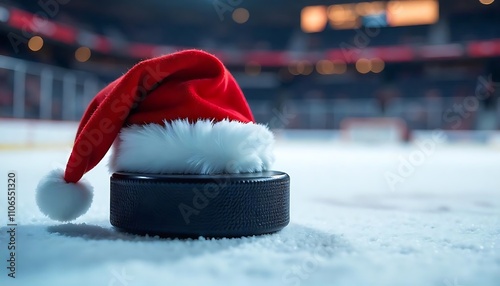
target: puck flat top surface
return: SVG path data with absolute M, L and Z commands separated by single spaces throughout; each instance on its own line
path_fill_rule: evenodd
M 198 181 L 204 181 L 202 180 L 211 181 L 221 179 L 232 181 L 261 180 L 265 180 L 282 179 L 288 177 L 287 173 L 276 171 L 267 171 L 263 172 L 250 173 L 228 174 L 212 174 L 208 175 L 192 174 L 154 174 L 142 173 L 120 172 L 116 172 L 112 174 L 112 179 L 124 179 L 151 180 L 167 182 L 183 181 L 187 182 L 195 180 Z

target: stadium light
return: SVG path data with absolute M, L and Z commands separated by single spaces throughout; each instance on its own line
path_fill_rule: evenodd
M 437 0 L 424 0 L 420 1 L 412 0 L 405 1 L 395 0 L 393 1 L 389 1 L 387 5 L 387 23 L 391 26 L 408 26 L 432 24 L 436 23 L 439 19 L 439 4 Z M 492 0 L 483 0 L 487 2 Z
M 30 50 L 35 52 L 40 50 L 43 47 L 44 43 L 43 38 L 42 38 L 39 36 L 33 36 L 28 42 L 28 47 Z
M 328 17 L 330 21 L 330 26 L 335 29 L 352 29 L 356 28 L 360 26 L 360 22 L 356 13 L 355 12 L 355 4 L 340 4 L 338 5 L 333 5 L 329 6 L 328 11 Z
M 250 15 L 248 10 L 244 8 L 238 8 L 233 11 L 232 16 L 233 20 L 237 23 L 242 24 L 247 22 L 249 18 Z
M 80 62 L 85 62 L 89 60 L 91 56 L 91 50 L 87 47 L 79 47 L 75 52 L 75 59 Z
M 321 60 L 316 63 L 316 69 L 319 74 L 325 75 L 329 75 L 334 73 L 334 63 L 328 60 Z
M 345 62 L 341 60 L 335 60 L 333 61 L 332 61 L 334 68 L 334 73 L 337 74 L 344 74 L 346 72 L 347 68 L 347 66 Z
M 371 61 L 367 59 L 363 58 L 360 58 L 356 63 L 355 65 L 358 72 L 362 74 L 365 74 L 369 72 L 372 68 Z
M 293 75 L 299 75 L 300 73 L 298 69 L 298 64 L 293 62 L 289 64 L 288 69 L 289 73 Z
M 288 69 L 291 75 L 307 75 L 311 74 L 314 69 L 313 65 L 310 61 L 306 60 L 298 60 L 300 61 L 295 61 L 289 64 Z
M 493 3 L 495 1 L 493 0 L 479 0 L 480 3 L 484 5 L 489 5 Z
M 309 6 L 303 8 L 301 12 L 301 27 L 303 31 L 307 33 L 320 32 L 324 30 L 328 21 L 326 11 L 326 6 Z
M 378 58 L 375 58 L 371 60 L 371 71 L 374 73 L 380 73 L 385 68 L 385 64 L 384 61 Z
M 313 64 L 306 60 L 300 62 L 301 70 L 303 75 L 308 75 L 312 73 L 313 69 L 314 69 Z

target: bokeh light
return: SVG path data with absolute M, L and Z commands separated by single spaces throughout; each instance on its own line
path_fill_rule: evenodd
M 87 47 L 79 47 L 75 52 L 75 59 L 80 62 L 85 62 L 89 60 L 91 56 L 91 50 Z
M 232 14 L 232 17 L 234 21 L 240 24 L 246 23 L 249 19 L 250 15 L 248 10 L 244 8 L 238 8 L 234 10 Z
M 43 38 L 42 38 L 39 36 L 33 36 L 28 42 L 28 46 L 31 51 L 38 51 L 43 47 L 44 43 Z
M 319 74 L 326 75 L 333 74 L 334 72 L 334 63 L 328 60 L 319 60 L 316 65 L 316 69 Z
M 358 72 L 362 74 L 366 74 L 367 73 L 371 70 L 372 66 L 371 65 L 371 61 L 367 59 L 363 58 L 362 58 L 358 60 L 355 65 Z
M 340 60 L 334 60 L 333 62 L 332 60 L 334 67 L 334 73 L 337 74 L 342 74 L 346 72 L 347 68 L 347 66 L 345 62 Z
M 324 30 L 326 26 L 328 20 L 327 15 L 327 11 L 325 6 L 309 6 L 303 8 L 301 12 L 301 27 L 304 32 L 308 33 L 319 32 Z
M 374 73 L 379 73 L 384 70 L 385 66 L 385 62 L 382 60 L 378 58 L 375 58 L 371 60 L 371 71 Z
M 484 5 L 489 5 L 493 3 L 495 1 L 493 0 L 479 0 L 480 3 Z

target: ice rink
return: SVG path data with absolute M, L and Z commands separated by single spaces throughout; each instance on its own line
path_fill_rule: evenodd
M 288 227 L 276 234 L 236 239 L 209 240 L 202 238 L 194 240 L 161 239 L 156 237 L 141 237 L 116 232 L 109 223 L 109 175 L 105 160 L 84 177 L 95 187 L 94 203 L 88 213 L 72 223 L 63 224 L 52 221 L 42 215 L 36 206 L 34 192 L 39 179 L 51 169 L 64 166 L 71 147 L 45 146 L 31 150 L 24 148 L 6 148 L 0 150 L 2 185 L 0 222 L 2 226 L 0 233 L 0 285 L 106 285 L 122 286 L 145 285 L 407 285 L 432 286 L 500 285 L 500 148 L 490 145 L 461 144 L 409 145 L 375 146 L 345 144 L 331 141 L 305 140 L 280 140 L 276 146 L 277 161 L 274 169 L 287 172 L 291 177 L 291 221 Z M 7 174 L 11 169 L 17 172 L 16 279 L 8 278 L 7 221 L 6 191 Z

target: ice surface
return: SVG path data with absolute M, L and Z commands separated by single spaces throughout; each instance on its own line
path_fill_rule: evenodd
M 109 175 L 105 161 L 85 176 L 96 188 L 94 203 L 89 212 L 71 224 L 61 224 L 44 217 L 35 206 L 34 191 L 38 180 L 52 168 L 64 166 L 69 150 L 0 150 L 2 185 L 0 216 L 0 285 L 109 285 L 122 286 L 145 285 L 425 285 L 447 286 L 500 285 L 500 150 L 486 146 L 462 146 L 442 145 L 413 165 L 414 171 L 391 189 L 385 177 L 389 171 L 396 175 L 403 159 L 408 160 L 419 148 L 415 146 L 369 147 L 310 141 L 278 144 L 276 169 L 290 173 L 292 189 L 290 225 L 278 234 L 236 239 L 205 240 L 174 240 L 134 236 L 116 232 L 109 224 Z M 6 179 L 8 170 L 16 170 L 18 179 L 17 278 L 7 278 L 7 242 Z

